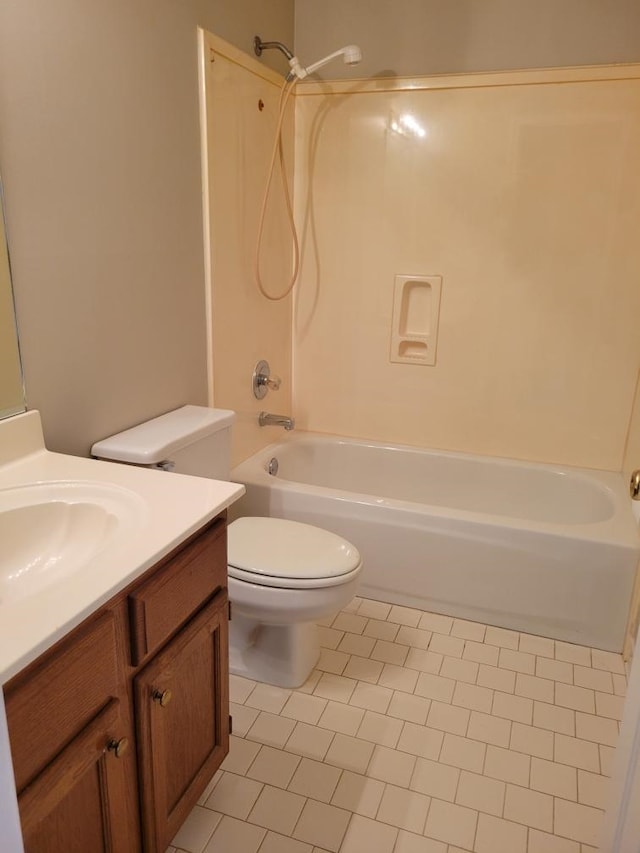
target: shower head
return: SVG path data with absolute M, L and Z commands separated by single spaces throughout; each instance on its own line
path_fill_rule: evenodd
M 290 58 L 289 62 L 291 69 L 288 79 L 296 78 L 301 79 L 313 73 L 334 59 L 342 56 L 345 64 L 352 65 L 358 64 L 362 58 L 362 53 L 360 47 L 352 44 L 344 47 L 338 50 L 310 65 L 305 68 L 301 66 L 296 56 Z

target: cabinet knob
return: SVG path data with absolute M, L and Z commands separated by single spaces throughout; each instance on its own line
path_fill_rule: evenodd
M 129 741 L 127 737 L 123 737 L 119 739 L 111 739 L 107 745 L 107 750 L 115 755 L 116 758 L 121 758 L 127 750 L 129 745 Z
M 160 705 L 162 707 L 166 707 L 170 702 L 172 697 L 172 693 L 170 689 L 163 690 L 155 689 L 152 694 L 153 701 Z

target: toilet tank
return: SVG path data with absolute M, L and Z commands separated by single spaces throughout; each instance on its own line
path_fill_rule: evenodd
M 150 467 L 159 467 L 179 473 L 228 481 L 230 474 L 231 444 L 231 429 L 235 416 L 234 411 L 187 405 L 95 443 L 90 453 L 97 458 Z

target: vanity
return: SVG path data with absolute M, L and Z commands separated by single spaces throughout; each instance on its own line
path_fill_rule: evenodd
M 37 411 L 0 421 L 0 530 L 8 517 L 15 536 L 5 535 L 0 570 L 0 662 L 6 715 L 0 719 L 0 788 L 3 852 L 20 853 L 16 796 L 25 851 L 55 853 L 65 850 L 163 853 L 228 752 L 228 613 L 225 509 L 245 491 L 240 485 L 52 453 L 45 449 Z M 7 730 L 12 754 L 7 755 Z M 13 827 L 8 823 L 13 804 Z

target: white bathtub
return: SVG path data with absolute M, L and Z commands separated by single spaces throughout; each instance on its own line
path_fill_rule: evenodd
M 234 469 L 231 478 L 246 485 L 247 494 L 236 506 L 236 514 L 277 516 L 307 522 L 336 532 L 354 543 L 363 554 L 364 566 L 360 595 L 612 651 L 622 650 L 633 581 L 640 551 L 640 537 L 631 513 L 628 492 L 620 474 L 421 449 L 301 433 L 261 451 Z M 274 476 L 267 471 L 271 458 L 278 459 L 278 473 Z

